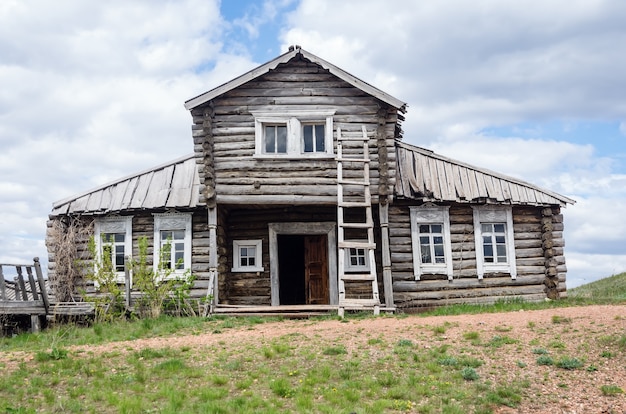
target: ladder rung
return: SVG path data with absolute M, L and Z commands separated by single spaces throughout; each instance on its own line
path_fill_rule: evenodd
M 360 274 L 356 273 L 348 273 L 341 276 L 341 280 L 346 281 L 372 281 L 376 280 L 375 276 L 369 273 L 364 273 Z
M 347 208 L 354 207 L 367 207 L 371 208 L 371 203 L 362 201 L 360 202 L 353 202 L 339 201 L 338 204 L 339 207 L 349 207 Z
M 373 228 L 373 225 L 370 223 L 353 223 L 345 222 L 341 224 L 342 227 L 347 228 Z
M 369 141 L 370 139 L 369 137 L 361 135 L 359 136 L 354 135 L 350 136 L 343 135 L 337 139 L 340 141 Z
M 357 185 L 368 186 L 371 184 L 368 182 L 364 181 L 346 180 L 338 180 L 338 184 L 349 185 Z
M 362 158 L 348 158 L 343 157 L 339 158 L 336 158 L 337 161 L 346 162 L 358 162 L 369 163 L 370 161 L 370 159 Z
M 371 249 L 375 249 L 376 247 L 376 243 L 372 243 L 365 241 L 361 242 L 353 241 L 341 241 L 337 244 L 339 248 L 352 248 Z

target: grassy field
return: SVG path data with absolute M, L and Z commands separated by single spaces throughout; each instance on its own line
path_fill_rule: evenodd
M 26 334 L 1 339 L 0 413 L 70 412 L 169 413 L 465 413 L 491 413 L 501 406 L 516 407 L 526 398 L 532 398 L 532 381 L 527 373 L 531 367 L 550 367 L 549 374 L 565 388 L 564 374 L 575 370 L 593 378 L 594 373 L 617 361 L 626 367 L 626 332 L 608 332 L 600 327 L 579 331 L 577 322 L 558 314 L 561 307 L 597 304 L 623 304 L 626 300 L 626 273 L 569 291 L 567 300 L 529 304 L 519 302 L 501 303 L 491 306 L 458 306 L 434 310 L 433 315 L 450 315 L 542 309 L 555 309 L 554 314 L 546 326 L 528 322 L 523 329 L 533 337 L 526 343 L 517 338 L 515 329 L 504 323 L 487 333 L 472 329 L 458 330 L 458 324 L 445 322 L 434 326 L 419 326 L 420 316 L 397 315 L 375 318 L 357 313 L 340 322 L 331 317 L 296 322 L 265 318 L 163 318 L 100 324 L 88 327 L 58 326 L 39 334 Z M 366 329 L 369 324 L 410 319 L 411 329 L 393 338 Z M 307 327 L 326 322 L 352 329 L 352 335 L 307 333 Z M 603 383 L 596 385 L 607 398 L 623 398 L 621 384 Z M 286 333 L 267 337 L 258 333 L 263 326 L 279 327 L 284 324 L 299 327 Z M 498 359 L 513 352 L 520 354 L 513 367 L 498 369 Z M 569 336 L 584 339 L 575 347 L 568 345 Z M 144 340 L 138 347 L 127 341 Z M 177 338 L 189 338 L 187 344 Z

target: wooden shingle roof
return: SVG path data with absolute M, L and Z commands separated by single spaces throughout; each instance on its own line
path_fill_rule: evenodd
M 53 208 L 51 216 L 79 213 L 84 214 L 101 214 L 126 210 L 133 210 L 167 208 L 192 208 L 198 206 L 199 192 L 199 179 L 197 170 L 196 161 L 193 155 L 188 155 L 165 164 L 120 179 L 80 194 L 53 203 Z
M 261 76 L 275 69 L 279 65 L 288 62 L 299 55 L 329 71 L 331 73 L 349 84 L 390 105 L 402 112 L 406 112 L 406 103 L 373 86 L 313 54 L 297 46 L 291 47 L 289 51 L 266 63 L 234 79 L 185 102 L 185 108 L 189 110 L 197 107 L 227 92 Z
M 456 202 L 463 203 L 478 202 L 482 203 L 534 205 L 541 206 L 575 204 L 574 200 L 515 178 L 510 177 L 485 169 L 476 167 L 438 155 L 431 151 L 404 143 L 396 140 L 398 171 L 395 188 L 396 196 L 401 198 L 418 199 L 425 201 Z

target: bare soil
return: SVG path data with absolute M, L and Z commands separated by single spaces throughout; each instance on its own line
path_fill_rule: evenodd
M 292 338 L 317 338 L 326 343 L 342 342 L 351 352 L 367 343 L 368 338 L 382 338 L 388 344 L 393 344 L 402 339 L 409 339 L 417 346 L 426 348 L 448 344 L 450 352 L 465 349 L 484 361 L 484 365 L 477 369 L 481 380 L 499 384 L 524 380 L 528 383 L 522 403 L 517 408 L 501 407 L 496 410 L 499 414 L 520 413 L 561 413 L 565 414 L 600 413 L 626 413 L 626 395 L 622 393 L 614 395 L 604 395 L 600 388 L 604 385 L 616 386 L 626 391 L 626 349 L 617 342 L 626 337 L 626 306 L 611 305 L 562 308 L 544 310 L 470 315 L 428 317 L 413 315 L 402 318 L 396 317 L 320 321 L 304 320 L 288 320 L 225 330 L 220 334 L 209 332 L 195 335 L 145 339 L 94 346 L 76 347 L 94 353 L 114 351 L 127 352 L 144 348 L 181 347 L 203 347 L 218 343 L 224 347 L 253 343 L 257 344 L 293 333 L 303 334 Z M 537 364 L 536 349 L 546 349 L 556 362 L 561 357 L 577 358 L 583 362 L 583 367 L 571 370 Z M 497 335 L 514 339 L 518 342 L 500 347 L 474 346 L 467 337 L 469 332 L 477 332 L 481 342 L 487 342 Z M 0 355 L 0 360 L 7 368 L 34 357 L 28 353 L 11 352 Z

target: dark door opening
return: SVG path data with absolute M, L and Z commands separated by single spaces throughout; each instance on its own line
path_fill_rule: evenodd
M 279 286 L 279 299 L 281 305 L 318 304 L 329 304 L 328 271 L 328 240 L 326 235 L 278 235 L 277 240 L 278 244 Z
M 304 258 L 304 236 L 300 235 L 277 235 L 278 246 L 279 284 L 279 296 L 281 305 L 290 305 L 305 304 L 305 282 L 304 271 L 305 267 Z

